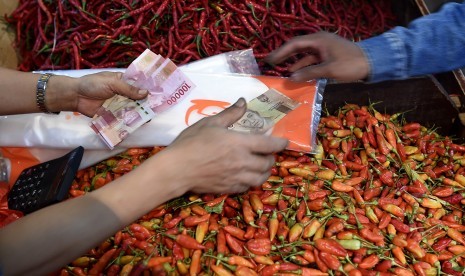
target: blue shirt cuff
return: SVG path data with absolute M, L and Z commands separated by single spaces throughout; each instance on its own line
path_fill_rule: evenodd
M 403 41 L 396 33 L 390 32 L 385 32 L 387 33 L 358 42 L 357 45 L 362 49 L 368 60 L 370 67 L 370 73 L 368 79 L 369 82 L 377 82 L 394 79 L 404 79 L 408 77 L 407 55 L 406 48 Z

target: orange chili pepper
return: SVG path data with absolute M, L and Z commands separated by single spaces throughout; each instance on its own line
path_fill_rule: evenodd
M 420 247 L 419 243 L 416 241 L 412 239 L 407 239 L 407 245 L 405 248 L 413 254 L 416 258 L 421 259 L 425 256 L 426 253 L 424 249 Z
M 199 223 L 196 228 L 195 238 L 197 242 L 202 243 L 208 231 L 209 225 L 208 221 L 204 221 L 204 222 Z
M 245 222 L 250 225 L 254 225 L 255 223 L 254 213 L 252 209 L 252 207 L 249 200 L 248 199 L 244 199 L 242 203 L 242 207 L 243 217 Z
M 250 194 L 250 203 L 252 207 L 252 208 L 255 212 L 256 213 L 257 213 L 260 217 L 263 212 L 263 208 L 264 208 L 263 204 L 260 198 L 257 194 L 253 193 L 254 194 Z
M 207 215 L 208 213 L 204 208 L 199 205 L 193 205 L 190 207 L 192 212 L 197 215 L 204 216 L 202 215 Z
M 253 270 L 253 269 L 243 266 L 238 266 L 235 271 L 234 275 L 237 276 L 258 276 L 258 273 Z
M 288 236 L 289 243 L 290 241 L 291 243 L 299 239 L 303 231 L 303 227 L 302 224 L 298 223 L 296 223 L 290 228 Z
M 449 227 L 447 231 L 447 235 L 454 240 L 465 245 L 465 240 L 463 236 L 459 231 L 453 228 Z
M 254 264 L 243 257 L 241 256 L 234 255 L 232 256 L 227 257 L 227 260 L 228 264 L 232 265 L 243 266 L 251 268 L 255 268 L 255 266 Z
M 407 263 L 407 258 L 406 260 L 404 252 L 401 247 L 395 246 L 390 250 L 392 251 L 392 255 L 398 259 L 401 264 L 406 265 Z
M 384 204 L 379 206 L 386 211 L 398 217 L 404 218 L 404 211 L 399 207 L 393 204 Z
M 279 166 L 288 169 L 298 167 L 302 164 L 299 161 L 295 160 L 284 160 L 284 161 L 276 163 L 276 166 Z
M 314 173 L 313 171 L 301 168 L 292 168 L 288 170 L 290 171 L 289 172 L 295 175 L 303 177 L 305 179 L 310 180 L 314 179 L 315 175 L 315 171 Z
M 201 261 L 202 251 L 200 250 L 195 250 L 192 255 L 189 270 L 189 275 L 194 276 L 199 274 L 201 270 L 201 266 L 200 259 Z
M 332 189 L 339 192 L 351 192 L 353 189 L 354 191 L 354 187 L 347 185 L 338 180 L 333 180 L 331 186 Z

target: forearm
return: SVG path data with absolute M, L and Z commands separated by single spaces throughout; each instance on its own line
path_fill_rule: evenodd
M 465 29 L 465 4 L 450 3 L 445 5 L 439 12 L 416 19 L 407 28 L 397 27 L 381 35 L 357 43 L 364 51 L 370 63 L 371 70 L 369 80 L 373 82 L 392 79 L 402 79 L 414 76 L 444 72 L 459 68 L 465 66 L 465 36 L 462 34 Z
M 168 185 L 162 172 L 157 180 L 150 171 L 156 163 L 149 164 L 154 160 L 148 160 L 141 167 L 128 174 L 97 190 L 84 196 L 53 205 L 30 214 L 1 230 L 0 235 L 0 261 L 6 275 L 28 275 L 35 274 L 44 275 L 63 266 L 87 251 L 160 204 L 183 193 L 176 185 Z M 148 185 L 154 182 L 158 185 Z
M 41 112 L 37 106 L 36 101 L 37 82 L 40 75 L 26 72 L 21 72 L 0 67 L 0 115 L 20 114 Z M 72 111 L 75 105 L 76 95 L 75 90 L 76 84 L 76 79 L 64 76 L 52 76 L 48 82 L 46 91 L 45 104 L 49 111 L 55 112 L 62 111 Z

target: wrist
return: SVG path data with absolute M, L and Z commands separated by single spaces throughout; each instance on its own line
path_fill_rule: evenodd
M 77 90 L 78 84 L 75 78 L 64 76 L 53 75 L 49 80 L 47 86 L 45 100 L 45 105 L 47 109 L 51 112 L 70 111 L 76 111 L 77 95 L 78 95 Z
M 180 183 L 173 178 L 169 172 L 174 170 L 167 170 L 163 163 L 164 159 L 152 158 L 145 161 L 145 162 L 133 171 L 115 180 L 110 184 L 90 194 L 96 197 L 107 206 L 126 224 L 145 214 L 154 208 L 172 199 L 179 197 L 185 193 Z
M 152 180 L 148 183 L 153 183 L 154 176 L 153 169 L 156 168 L 156 179 L 157 185 L 161 185 L 167 194 L 172 198 L 178 197 L 184 194 L 189 191 L 192 179 L 188 180 L 184 174 L 180 174 L 179 166 L 179 160 L 175 160 L 174 155 L 166 149 L 164 151 L 157 153 L 157 156 L 152 157 L 145 162 L 141 165 L 141 169 L 146 173 L 147 178 Z

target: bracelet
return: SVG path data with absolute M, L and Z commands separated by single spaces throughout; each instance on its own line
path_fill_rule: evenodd
M 47 84 L 50 78 L 50 77 L 54 75 L 50 73 L 45 73 L 40 76 L 37 83 L 36 98 L 36 103 L 39 109 L 43 112 L 49 114 L 59 114 L 59 112 L 51 112 L 46 108 L 45 103 L 45 96 L 46 92 Z

